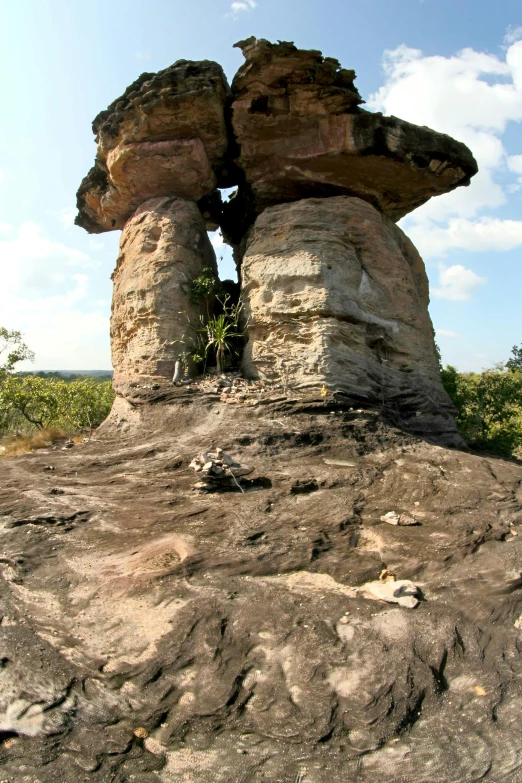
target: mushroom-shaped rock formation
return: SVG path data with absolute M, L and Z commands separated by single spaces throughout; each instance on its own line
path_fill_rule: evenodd
M 283 380 L 291 388 L 304 390 L 325 385 L 330 392 L 343 392 L 354 402 L 365 404 L 370 402 L 401 409 L 403 417 L 412 419 L 413 428 L 454 438 L 453 408 L 442 386 L 434 344 L 434 332 L 428 312 L 428 282 L 422 260 L 412 243 L 394 223 L 361 199 L 342 196 L 320 199 L 308 199 L 268 208 L 258 217 L 248 242 L 242 265 L 242 283 L 249 340 L 245 350 L 243 364 L 246 375 Z
M 355 71 L 341 69 L 336 59 L 322 57 L 319 51 L 300 50 L 287 41 L 275 44 L 251 38 L 235 45 L 242 49 L 246 61 L 233 79 L 232 124 L 240 147 L 239 164 L 251 189 L 256 213 L 274 204 L 310 196 L 352 195 L 365 199 L 393 220 L 397 220 L 435 196 L 448 192 L 460 185 L 467 185 L 477 170 L 477 163 L 466 146 L 446 135 L 398 119 L 363 110 L 358 106 L 363 102 L 353 84 Z
M 199 275 L 205 266 L 217 272 L 215 254 L 207 234 L 203 217 L 195 203 L 175 198 L 158 198 L 146 201 L 128 221 L 122 234 L 116 269 L 113 275 L 114 287 L 111 323 L 111 345 L 115 388 L 121 394 L 127 394 L 132 383 L 139 379 L 172 378 L 177 358 L 195 335 L 202 309 L 190 299 L 189 282 Z
M 227 128 L 226 113 L 230 90 L 221 66 L 211 61 L 191 62 L 182 60 L 157 74 L 143 73 L 122 95 L 96 117 L 93 123 L 93 131 L 96 135 L 97 153 L 95 164 L 83 181 L 77 195 L 78 215 L 75 222 L 91 233 L 96 233 L 123 228 L 126 221 L 146 199 L 161 196 L 175 196 L 196 201 L 213 191 L 217 184 L 227 186 L 230 136 Z
M 428 308 L 428 286 L 422 258 L 394 222 L 432 197 L 468 184 L 478 167 L 467 146 L 445 135 L 361 108 L 362 99 L 354 85 L 355 73 L 315 50 L 300 50 L 292 43 L 250 39 L 239 43 L 246 59 L 229 86 L 218 63 L 180 61 L 156 74 L 144 74 L 93 121 L 98 147 L 96 163 L 79 188 L 77 224 L 92 232 L 124 228 L 116 273 L 111 330 L 116 389 L 129 399 L 142 378 L 171 378 L 177 360 L 190 343 L 190 321 L 201 315 L 190 301 L 188 283 L 207 265 L 215 270 L 215 258 L 204 231 L 208 223 L 221 226 L 241 268 L 247 341 L 243 358 L 245 375 L 278 380 L 297 393 L 315 393 L 322 387 L 354 402 L 379 405 L 398 412 L 419 432 L 435 434 L 455 442 L 458 437 L 449 400 L 441 384 Z M 237 185 L 236 195 L 223 205 L 217 188 Z

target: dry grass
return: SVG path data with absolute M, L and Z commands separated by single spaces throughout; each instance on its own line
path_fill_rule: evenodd
M 0 458 L 5 457 L 12 457 L 27 453 L 38 449 L 50 447 L 56 443 L 66 440 L 69 436 L 64 430 L 58 427 L 50 427 L 30 434 L 22 434 L 4 437 L 0 441 Z

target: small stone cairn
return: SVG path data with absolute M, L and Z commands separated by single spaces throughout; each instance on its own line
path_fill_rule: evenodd
M 214 492 L 220 490 L 229 490 L 238 489 L 244 492 L 239 479 L 253 472 L 254 467 L 243 466 L 220 448 L 216 448 L 215 452 L 200 452 L 191 462 L 189 467 L 194 470 L 197 474 L 201 474 L 201 479 L 194 484 L 194 488 L 202 492 Z

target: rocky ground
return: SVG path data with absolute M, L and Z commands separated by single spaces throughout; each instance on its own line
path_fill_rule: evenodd
M 155 783 L 349 783 L 452 783 L 522 781 L 521 675 L 522 671 L 522 465 L 488 456 L 447 449 L 409 435 L 376 410 L 349 409 L 326 397 L 292 398 L 277 389 L 229 405 L 219 384 L 204 394 L 196 388 L 161 386 L 148 391 L 148 401 L 117 402 L 111 417 L 91 441 L 68 449 L 52 449 L 0 462 L 0 617 L 0 780 L 10 783 Z M 205 492 L 191 463 L 196 455 L 220 449 L 254 471 Z M 394 603 L 394 581 L 410 580 L 421 599 L 416 608 Z M 390 524 L 389 511 L 419 524 Z

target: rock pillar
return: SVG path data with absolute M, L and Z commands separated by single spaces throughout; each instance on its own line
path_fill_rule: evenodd
M 189 302 L 189 282 L 199 275 L 204 267 L 210 267 L 216 272 L 215 255 L 207 234 L 204 220 L 196 204 L 179 198 L 154 198 L 143 203 L 127 222 L 122 233 L 116 269 L 113 275 L 114 287 L 111 322 L 111 341 L 115 388 L 124 394 L 127 383 L 148 378 L 172 378 L 177 358 L 195 334 L 201 312 L 199 306 Z
M 469 148 L 447 135 L 360 107 L 363 100 L 355 86 L 355 72 L 315 50 L 300 50 L 291 42 L 272 43 L 252 37 L 238 43 L 246 59 L 229 86 L 221 66 L 214 62 L 180 60 L 156 74 L 144 73 L 95 118 L 96 159 L 77 192 L 78 215 L 75 222 L 92 234 L 123 228 L 115 285 L 111 333 L 116 390 L 126 396 L 129 381 L 172 377 L 176 359 L 200 314 L 187 297 L 189 280 L 216 263 L 204 229 L 221 227 L 225 239 L 244 255 L 242 281 L 249 339 L 244 358 L 245 373 L 280 379 L 288 388 L 305 389 L 324 385 L 357 402 L 375 404 L 396 410 L 422 433 L 456 433 L 451 404 L 441 385 L 428 306 L 428 285 L 423 264 L 414 246 L 393 223 L 436 196 L 469 184 L 478 167 Z M 238 186 L 233 198 L 222 203 L 219 189 Z
M 428 312 L 428 283 L 422 259 L 409 239 L 393 222 L 360 198 L 340 196 L 327 198 L 312 198 L 268 208 L 258 217 L 250 234 L 242 264 L 242 287 L 248 335 L 244 358 L 244 370 L 249 376 L 276 379 L 292 389 L 315 389 L 325 384 L 330 392 L 342 392 L 355 402 L 377 404 L 401 411 L 403 416 L 413 419 L 417 429 L 455 432 L 451 404 L 442 386 L 434 344 L 434 332 Z

